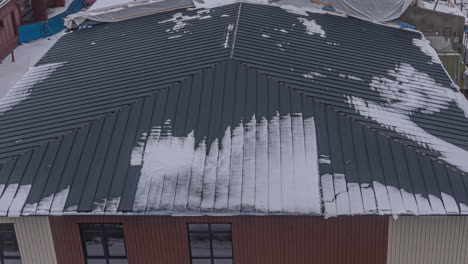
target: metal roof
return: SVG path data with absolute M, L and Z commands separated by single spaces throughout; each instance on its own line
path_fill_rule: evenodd
M 465 158 L 468 144 L 468 115 L 461 97 L 442 67 L 422 43 L 421 33 L 394 28 L 329 14 L 311 13 L 307 16 L 292 13 L 277 7 L 240 3 L 207 10 L 190 8 L 76 30 L 64 36 L 2 101 L 0 108 L 0 215 L 86 214 L 310 214 L 330 216 L 348 214 L 465 214 L 468 201 L 463 163 L 453 157 Z

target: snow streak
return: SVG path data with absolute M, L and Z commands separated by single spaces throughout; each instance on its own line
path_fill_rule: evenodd
M 300 113 L 282 116 L 277 115 L 269 120 L 263 117 L 258 119 L 253 115 L 247 123 L 242 122 L 234 128 L 227 127 L 222 138 L 213 140 L 208 150 L 206 140 L 196 143 L 193 131 L 184 137 L 172 136 L 170 119 L 162 126 L 153 127 L 144 145 L 138 144 L 133 148 L 132 159 L 141 162 L 140 176 L 133 211 L 166 211 L 170 210 L 183 211 L 223 212 L 235 210 L 251 211 L 261 213 L 277 212 L 282 213 L 320 214 L 320 199 L 318 171 L 318 162 L 314 119 L 304 118 Z

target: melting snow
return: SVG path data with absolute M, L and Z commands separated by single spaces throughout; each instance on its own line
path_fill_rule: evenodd
M 313 79 L 315 79 L 315 77 L 326 77 L 326 76 L 320 73 L 316 72 L 311 72 L 301 75 L 306 78 Z
M 314 19 L 309 20 L 304 18 L 298 18 L 298 20 L 302 22 L 302 23 L 306 28 L 308 34 L 312 35 L 317 34 L 324 38 L 326 37 L 325 32 L 320 25 L 317 24 Z
M 195 3 L 196 8 L 214 8 L 214 7 L 226 5 L 236 3 L 240 1 L 241 0 L 194 0 L 194 5 Z
M 413 41 L 413 45 L 418 46 L 421 50 L 424 53 L 432 58 L 432 63 L 436 63 L 441 64 L 440 58 L 438 56 L 436 52 L 430 45 L 429 41 L 421 34 L 422 38 L 420 39 L 414 38 Z
M 380 124 L 424 146 L 440 153 L 443 160 L 457 167 L 463 171 L 468 172 L 468 151 L 461 148 L 429 133 L 412 121 L 411 116 L 416 112 L 421 112 L 427 114 L 433 114 L 449 108 L 450 103 L 457 103 L 457 98 L 461 98 L 461 94 L 439 85 L 430 76 L 415 69 L 411 65 L 403 62 L 394 69 L 387 72 L 390 77 L 374 77 L 370 85 L 373 90 L 378 92 L 385 103 L 378 103 L 354 96 L 349 96 L 348 101 L 360 114 L 376 121 Z M 424 81 L 427 88 L 422 88 L 419 84 Z
M 343 78 L 347 78 L 353 80 L 364 81 L 363 79 L 352 75 L 349 75 L 340 73 L 339 76 L 339 77 Z
M 225 42 L 224 43 L 224 48 L 228 48 L 229 46 L 229 40 L 230 34 L 234 29 L 234 24 L 229 24 L 228 26 L 228 30 L 226 34 Z
M 308 16 L 308 12 L 310 13 L 327 14 L 329 13 L 322 9 L 322 6 L 310 3 L 310 4 L 307 5 L 307 7 L 303 6 L 300 7 L 295 5 L 283 5 L 279 4 L 280 7 L 286 11 L 292 13 L 305 16 Z
M 163 24 L 172 22 L 174 24 L 172 28 L 166 30 L 166 32 L 171 33 L 179 33 L 181 32 L 185 34 L 190 32 L 186 30 L 181 31 L 188 25 L 188 21 L 189 21 L 197 19 L 206 19 L 211 18 L 211 15 L 207 15 L 212 11 L 210 10 L 199 10 L 196 15 L 183 15 L 181 12 L 174 14 L 172 18 L 165 20 L 159 22 L 159 24 Z
M 320 214 L 320 199 L 315 128 L 313 118 L 303 118 L 301 113 L 279 117 L 279 113 L 269 121 L 262 117 L 258 123 L 254 115 L 244 127 L 242 122 L 235 128 L 228 127 L 225 131 L 223 138 L 213 140 L 209 151 L 204 140 L 196 145 L 193 131 L 185 137 L 173 137 L 171 131 L 171 120 L 166 121 L 163 127 L 154 127 L 149 135 L 144 148 L 139 144 L 135 145 L 131 160 L 142 161 L 141 173 L 134 205 L 134 211 L 171 209 L 173 205 L 177 209 L 211 210 L 215 208 L 220 210 L 233 209 L 254 210 L 265 213 L 271 211 Z M 275 192 L 269 195 L 269 190 Z
M 1 115 L 15 106 L 19 104 L 30 96 L 31 88 L 32 88 L 39 83 L 47 79 L 52 73 L 65 64 L 65 62 L 61 62 L 59 63 L 51 63 L 38 66 L 30 68 L 25 74 L 21 80 L 17 82 L 7 94 L 0 101 L 0 115 Z

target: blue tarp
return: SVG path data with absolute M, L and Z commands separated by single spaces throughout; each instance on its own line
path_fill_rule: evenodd
M 416 29 L 416 26 L 414 26 L 410 24 L 402 22 L 396 21 L 388 21 L 388 23 L 394 24 L 399 26 L 403 28 Z
M 70 5 L 66 11 L 51 18 L 47 20 L 25 25 L 19 27 L 19 43 L 23 43 L 28 42 L 33 40 L 50 36 L 55 34 L 59 32 L 65 28 L 63 19 L 70 14 L 76 13 L 82 9 L 85 5 L 83 0 L 74 0 Z

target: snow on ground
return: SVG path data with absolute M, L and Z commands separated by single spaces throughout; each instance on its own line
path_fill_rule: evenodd
M 70 5 L 74 0 L 65 0 L 65 4 L 64 7 L 49 8 L 48 11 L 48 17 L 51 18 L 62 13 L 66 11 Z
M 89 8 L 90 12 L 92 10 L 96 10 L 104 8 L 120 6 L 128 3 L 134 2 L 136 1 L 128 0 L 96 0 L 94 4 Z
M 451 6 L 448 2 L 443 2 L 439 1 L 435 10 L 436 11 L 452 14 L 466 17 L 464 13 L 459 8 Z M 434 7 L 437 1 L 429 2 L 424 1 L 423 3 L 423 7 L 426 9 L 434 10 Z
M 11 54 L 4 59 L 0 65 L 0 98 L 3 98 L 8 91 L 13 87 L 16 82 L 20 80 L 27 71 L 38 61 L 63 34 L 63 32 L 61 32 L 48 38 L 45 38 L 25 43 L 17 47 L 14 52 L 15 62 L 12 63 Z

